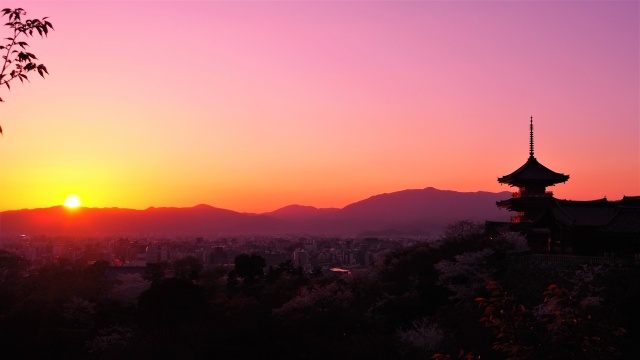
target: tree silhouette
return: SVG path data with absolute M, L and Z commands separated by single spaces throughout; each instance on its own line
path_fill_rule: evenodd
M 20 82 L 29 81 L 27 73 L 33 71 L 37 71 L 39 75 L 44 78 L 44 74 L 49 74 L 44 64 L 33 61 L 38 59 L 34 54 L 26 51 L 26 49 L 29 45 L 24 41 L 20 41 L 20 37 L 33 37 L 35 30 L 42 38 L 48 35 L 49 29 L 53 30 L 53 26 L 45 17 L 41 19 L 28 19 L 23 22 L 20 17 L 26 15 L 26 11 L 21 8 L 9 9 L 11 8 L 3 8 L 1 17 L 8 16 L 9 22 L 5 24 L 10 30 L 11 35 L 4 39 L 9 41 L 0 47 L 0 52 L 3 60 L 2 67 L 0 71 L 0 86 L 4 85 L 10 90 L 10 83 L 16 79 L 20 79 Z M 0 134 L 2 134 L 2 129 L 0 126 Z
M 175 261 L 173 265 L 174 273 L 177 278 L 189 281 L 192 281 L 198 278 L 203 268 L 202 264 L 193 256 L 188 256 L 186 257 Z
M 256 278 L 261 278 L 264 274 L 263 269 L 266 265 L 265 260 L 262 256 L 255 254 L 251 255 L 244 253 L 235 257 L 234 261 L 235 267 L 234 269 L 238 276 L 242 277 L 246 281 L 244 282 L 250 283 L 254 282 Z

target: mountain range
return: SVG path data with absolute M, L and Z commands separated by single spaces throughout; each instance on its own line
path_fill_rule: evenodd
M 376 195 L 340 208 L 317 208 L 310 206 L 292 205 L 262 214 L 242 213 L 201 204 L 193 207 L 179 208 L 150 208 L 143 210 L 116 208 L 84 208 L 70 209 L 60 206 L 47 208 L 15 210 L 0 212 L 0 237 L 7 238 L 24 234 L 32 236 L 44 235 L 56 236 L 206 236 L 228 234 L 263 234 L 268 235 L 289 234 L 344 235 L 437 235 L 449 224 L 455 221 L 465 219 L 476 221 L 508 219 L 510 213 L 496 207 L 496 201 L 505 199 L 512 195 L 508 192 L 457 192 L 429 187 L 424 189 L 414 189 Z

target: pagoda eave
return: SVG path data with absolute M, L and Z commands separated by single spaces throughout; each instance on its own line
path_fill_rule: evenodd
M 501 208 L 506 208 L 516 210 L 516 211 L 522 208 L 543 208 L 547 207 L 549 203 L 553 202 L 555 199 L 551 196 L 533 196 L 529 197 L 513 197 L 505 200 L 497 201 L 496 205 Z
M 569 179 L 569 175 L 567 175 L 553 171 L 539 163 L 535 157 L 532 154 L 528 159 L 525 164 L 510 174 L 498 178 L 498 182 L 512 186 L 516 186 L 521 187 L 526 185 L 545 186 L 551 186 L 556 184 L 565 182 Z
M 569 176 L 564 174 L 564 178 L 560 178 L 555 180 L 543 179 L 545 180 L 527 179 L 514 179 L 506 177 L 507 176 L 498 178 L 498 183 L 505 184 L 509 186 L 518 187 L 522 187 L 528 185 L 544 186 L 545 187 L 552 186 L 557 184 L 564 183 L 568 180 Z

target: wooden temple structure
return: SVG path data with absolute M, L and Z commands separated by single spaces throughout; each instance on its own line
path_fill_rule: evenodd
M 509 222 L 499 222 L 487 221 L 485 225 L 486 232 L 490 236 L 509 231 L 518 232 L 525 235 L 533 252 L 542 253 L 557 253 L 598 256 L 603 255 L 632 256 L 640 253 L 640 196 L 625 196 L 619 201 L 609 201 L 605 198 L 591 201 L 559 200 L 546 188 L 567 181 L 569 176 L 549 169 L 540 163 L 534 156 L 533 120 L 531 117 L 530 124 L 529 157 L 525 163 L 512 173 L 498 178 L 498 182 L 518 188 L 511 198 L 497 202 L 497 206 L 516 213 Z

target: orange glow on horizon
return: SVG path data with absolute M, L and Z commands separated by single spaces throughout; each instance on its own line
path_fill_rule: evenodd
M 22 2 L 7 0 L 2 7 L 25 7 L 29 19 L 47 16 L 56 29 L 45 38 L 27 38 L 29 48 L 48 69 L 50 76 L 0 90 L 4 136 L 0 138 L 0 211 L 58 206 L 71 193 L 82 195 L 82 207 L 115 207 L 137 209 L 152 207 L 187 207 L 204 204 L 240 212 L 263 213 L 293 204 L 339 208 L 378 194 L 427 187 L 458 191 L 514 191 L 496 180 L 527 162 L 530 116 L 534 117 L 536 158 L 551 170 L 570 175 L 569 182 L 549 188 L 560 199 L 588 200 L 640 195 L 640 67 L 639 2 L 465 2 L 355 2 L 351 1 L 305 2 L 152 1 Z

